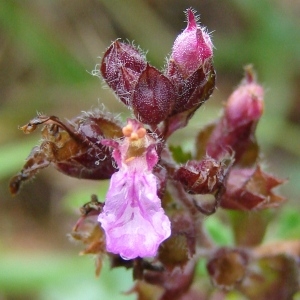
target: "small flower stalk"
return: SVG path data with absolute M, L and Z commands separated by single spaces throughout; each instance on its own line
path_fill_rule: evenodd
M 197 109 L 209 99 L 214 90 L 216 77 L 213 62 L 213 47 L 210 35 L 199 23 L 194 10 L 186 10 L 187 28 L 176 38 L 164 70 L 159 70 L 150 64 L 141 50 L 134 45 L 116 40 L 106 49 L 98 69 L 93 74 L 102 78 L 120 100 L 131 111 L 131 117 L 126 121 L 108 112 L 102 107 L 80 115 L 69 122 L 63 122 L 56 116 L 38 115 L 20 129 L 29 134 L 42 125 L 42 140 L 40 145 L 33 148 L 20 172 L 10 180 L 11 194 L 16 195 L 24 182 L 36 175 L 41 169 L 52 166 L 66 175 L 82 179 L 102 180 L 109 179 L 110 183 L 105 199 L 99 199 L 93 194 L 90 201 L 81 207 L 81 215 L 70 236 L 86 245 L 82 254 L 93 254 L 96 258 L 96 274 L 100 274 L 103 258 L 108 257 L 112 267 L 132 268 L 135 285 L 128 293 L 135 293 L 138 299 L 156 300 L 211 299 L 224 299 L 229 291 L 234 290 L 241 298 L 254 299 L 290 299 L 299 289 L 299 242 L 283 241 L 280 246 L 259 245 L 266 231 L 269 219 L 265 219 L 263 212 L 280 206 L 286 200 L 273 190 L 285 181 L 266 172 L 262 166 L 259 144 L 256 138 L 256 130 L 264 110 L 264 90 L 257 80 L 252 67 L 246 67 L 244 79 L 224 104 L 222 115 L 214 122 L 198 130 L 194 150 L 188 153 L 180 146 L 170 147 L 168 139 L 179 129 L 187 126 Z M 231 246 L 218 244 L 204 226 L 208 215 L 218 214 L 221 208 L 228 221 L 235 239 Z M 207 286 L 207 282 L 195 273 L 204 260 L 211 285 Z

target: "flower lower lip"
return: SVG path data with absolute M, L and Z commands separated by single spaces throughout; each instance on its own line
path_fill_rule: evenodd
M 105 232 L 107 251 L 117 254 L 127 259 L 132 259 L 138 257 L 152 257 L 156 255 L 159 245 L 171 235 L 170 223 L 161 206 L 161 201 L 157 195 L 157 178 L 151 171 L 159 159 L 153 144 L 154 140 L 147 135 L 146 131 L 142 130 L 143 126 L 138 121 L 129 119 L 127 125 L 122 129 L 126 136 L 119 143 L 115 144 L 113 154 L 119 166 L 119 171 L 112 175 L 109 189 L 107 194 L 103 211 L 99 216 L 98 220 Z M 131 136 L 136 133 L 139 139 L 131 139 Z M 127 158 L 129 153 L 134 156 Z

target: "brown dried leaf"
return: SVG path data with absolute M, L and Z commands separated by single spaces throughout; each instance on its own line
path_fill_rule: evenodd
M 100 203 L 95 195 L 91 195 L 91 201 L 87 203 L 80 209 L 81 213 L 81 217 L 74 226 L 73 231 L 69 234 L 73 239 L 81 242 L 87 246 L 79 255 L 94 254 L 96 259 L 95 263 L 96 265 L 96 276 L 99 276 L 101 271 L 103 258 L 106 252 L 105 235 L 103 229 L 98 225 L 97 217 L 102 210 L 103 204 L 104 203 Z
M 149 271 L 145 272 L 144 280 L 150 284 L 157 285 L 163 287 L 164 292 L 160 300 L 179 300 L 189 289 L 194 277 L 195 267 L 195 260 L 191 259 L 184 267 L 180 268 L 179 267 L 175 268 L 171 271 L 157 272 Z
M 194 254 L 195 252 L 196 241 L 195 237 L 196 233 L 196 229 L 193 220 L 187 212 L 181 211 L 180 212 L 174 213 L 171 218 L 172 230 L 171 238 L 170 236 L 166 241 L 164 241 L 161 245 L 159 249 L 158 258 L 161 263 L 169 270 L 171 270 L 178 266 L 183 267 Z
M 154 286 L 144 281 L 138 280 L 131 289 L 128 292 L 124 293 L 128 295 L 133 294 L 137 294 L 137 300 L 154 300 L 161 299 L 161 297 L 163 293 L 163 288 L 162 288 L 158 286 Z
M 207 144 L 210 137 L 214 129 L 215 129 L 216 123 L 211 123 L 213 124 L 210 124 L 201 129 L 196 138 L 195 149 L 196 149 L 196 153 L 195 158 L 198 160 L 200 160 L 207 154 L 206 149 Z
M 247 277 L 239 289 L 243 293 L 251 300 L 263 300 L 267 299 L 278 300 L 289 300 L 293 299 L 293 295 L 299 290 L 299 267 L 296 260 L 292 257 L 284 254 L 274 255 L 270 254 L 266 256 L 254 261 L 249 265 Z
M 287 240 L 283 241 L 279 241 L 266 244 L 257 246 L 257 247 L 253 249 L 255 255 L 258 257 L 274 256 L 276 255 L 283 254 L 291 256 L 295 258 L 295 259 L 300 258 L 300 240 Z
M 209 260 L 207 264 L 207 268 L 212 281 L 215 286 L 221 289 L 229 290 L 241 283 L 244 278 L 246 274 L 247 266 L 249 258 L 247 253 L 240 249 L 219 248 L 213 255 Z
M 239 169 L 237 168 L 231 170 L 229 174 L 225 193 L 222 197 L 221 202 L 221 206 L 228 209 L 249 210 L 258 210 L 272 207 L 276 207 L 282 203 L 286 199 L 275 194 L 272 190 L 286 181 L 275 177 L 262 171 L 259 165 L 254 169 L 250 168 Z
M 42 129 L 42 141 L 40 146 L 34 147 L 26 161 L 22 170 L 15 176 L 11 179 L 10 186 L 11 193 L 14 195 L 18 192 L 23 181 L 30 179 L 41 169 L 46 167 L 51 164 L 61 172 L 69 176 L 88 179 L 108 179 L 116 171 L 111 156 L 111 150 L 100 143 L 103 138 L 117 138 L 122 136 L 122 131 L 119 122 L 111 115 L 96 109 L 89 113 L 83 113 L 68 124 L 65 124 L 56 117 L 52 116 L 39 115 L 21 128 L 25 133 L 29 133 L 35 130 L 38 125 L 45 125 Z

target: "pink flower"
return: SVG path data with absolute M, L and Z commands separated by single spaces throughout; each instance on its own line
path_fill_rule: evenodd
M 157 180 L 151 171 L 158 161 L 158 157 L 154 146 L 154 141 L 138 121 L 129 119 L 127 124 L 123 129 L 125 138 L 119 143 L 107 140 L 102 142 L 108 145 L 114 147 L 113 156 L 119 166 L 119 171 L 113 174 L 111 178 L 109 190 L 107 194 L 103 212 L 99 215 L 98 220 L 105 232 L 106 236 L 106 247 L 108 252 L 118 254 L 125 259 L 133 259 L 137 257 L 152 257 L 156 255 L 160 243 L 170 236 L 171 232 L 169 220 L 161 206 L 161 201 L 157 195 Z
M 187 11 L 187 19 L 188 23 L 187 27 L 176 39 L 174 43 L 172 52 L 171 57 L 179 68 L 185 77 L 189 77 L 190 76 L 203 65 L 206 60 L 212 57 L 213 53 L 213 46 L 209 35 L 204 28 L 197 24 L 197 21 L 195 16 L 193 10 L 189 9 Z

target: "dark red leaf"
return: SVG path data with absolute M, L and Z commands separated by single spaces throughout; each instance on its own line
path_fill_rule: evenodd
M 131 104 L 137 119 L 144 123 L 149 124 L 157 124 L 166 119 L 171 112 L 175 102 L 175 90 L 173 85 L 167 77 L 166 77 L 156 69 L 148 64 L 145 70 L 141 74 L 135 87 L 135 88 Z
M 144 57 L 137 48 L 131 45 L 123 43 L 117 40 L 111 44 L 111 45 L 106 51 L 103 57 L 100 69 L 102 76 L 106 82 L 114 91 L 119 97 L 124 104 L 129 105 L 132 95 L 135 84 L 139 76 L 146 66 L 146 62 Z

